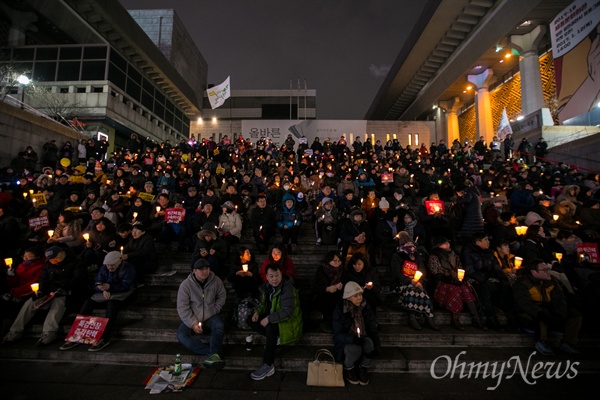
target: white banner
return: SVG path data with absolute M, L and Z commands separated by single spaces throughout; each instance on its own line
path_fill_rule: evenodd
M 501 140 L 504 140 L 508 134 L 513 134 L 512 128 L 511 127 L 510 122 L 507 116 L 506 108 L 504 108 L 502 114 L 500 122 L 496 136 Z
M 556 59 L 564 55 L 576 46 L 587 37 L 594 30 L 596 30 L 600 17 L 600 0 L 575 0 L 552 20 L 550 24 L 550 31 L 553 48 L 553 57 Z
M 230 76 L 224 82 L 207 90 L 208 98 L 212 108 L 213 109 L 217 108 L 224 104 L 225 100 L 230 97 L 231 93 L 230 84 Z

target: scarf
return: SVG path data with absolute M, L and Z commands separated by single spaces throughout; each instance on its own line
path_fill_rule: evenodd
M 416 226 L 417 222 L 417 220 L 414 220 L 409 223 L 405 223 L 405 225 L 404 230 L 408 232 L 410 236 L 410 237 L 414 239 L 414 227 Z
M 334 267 L 327 263 L 328 264 L 324 264 L 323 268 L 325 273 L 330 280 L 331 284 L 331 285 L 335 285 L 341 282 L 342 272 L 343 272 L 341 267 Z
M 357 335 L 357 328 L 360 329 L 360 334 L 366 337 L 366 333 L 364 321 L 362 313 L 362 310 L 365 306 L 367 302 L 363 301 L 360 306 L 356 307 L 353 303 L 348 300 L 344 300 L 343 312 L 345 313 L 349 312 L 353 318 L 353 322 L 350 328 L 350 333 L 353 335 Z

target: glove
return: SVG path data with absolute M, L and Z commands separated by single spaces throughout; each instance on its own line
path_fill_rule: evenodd
M 355 336 L 353 339 L 353 344 L 362 346 L 364 343 L 364 336 L 358 337 L 359 336 Z
M 333 230 L 333 226 L 332 225 L 328 225 L 326 228 L 327 231 L 331 232 Z
M 9 293 L 5 293 L 4 295 L 3 293 L 2 299 L 5 301 L 10 301 L 12 299 L 12 295 Z

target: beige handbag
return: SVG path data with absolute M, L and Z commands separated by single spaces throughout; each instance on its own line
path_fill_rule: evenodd
M 343 365 L 335 362 L 335 358 L 329 350 L 323 349 L 319 349 L 315 355 L 315 360 L 308 363 L 307 381 L 306 382 L 307 386 L 334 387 L 345 387 L 343 376 Z M 330 361 L 321 361 L 320 359 L 322 355 L 326 356 L 332 360 Z

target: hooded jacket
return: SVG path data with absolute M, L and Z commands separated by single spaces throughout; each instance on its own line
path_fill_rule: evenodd
M 180 285 L 177 296 L 177 312 L 183 323 L 190 328 L 199 323 L 205 321 L 219 313 L 225 304 L 226 300 L 226 291 L 223 282 L 211 271 L 205 282 L 204 287 L 202 287 L 192 272 Z
M 296 200 L 294 195 L 287 193 L 283 196 L 282 203 L 282 209 L 279 213 L 277 219 L 277 225 L 280 230 L 285 226 L 289 227 L 287 228 L 298 227 L 301 225 L 301 216 L 296 210 Z M 293 205 L 289 210 L 285 205 L 286 200 L 293 200 Z

